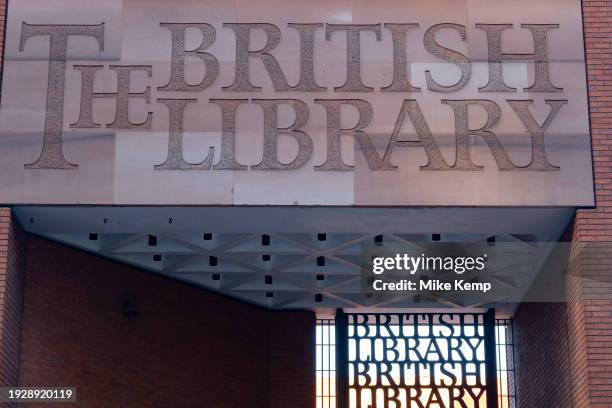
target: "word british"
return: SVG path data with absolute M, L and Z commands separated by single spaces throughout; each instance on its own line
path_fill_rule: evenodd
M 103 127 L 119 130 L 152 128 L 153 112 L 148 111 L 142 121 L 130 116 L 130 101 L 137 99 L 165 105 L 169 113 L 167 159 L 153 167 L 157 170 L 245 170 L 250 168 L 236 159 L 236 125 L 239 107 L 248 103 L 260 106 L 263 117 L 263 154 L 258 164 L 251 166 L 251 170 L 293 170 L 303 167 L 313 158 L 314 140 L 305 130 L 312 109 L 323 109 L 326 115 L 326 158 L 313 166 L 317 171 L 346 171 L 355 168 L 343 158 L 341 143 L 343 137 L 353 137 L 372 171 L 392 171 L 399 168 L 392 160 L 394 150 L 401 147 L 423 149 L 429 160 L 420 170 L 439 171 L 481 171 L 484 167 L 472 162 L 470 137 L 483 138 L 501 171 L 556 171 L 560 168 L 550 163 L 545 152 L 545 133 L 567 100 L 557 98 L 544 100 L 551 110 L 541 124 L 529 110 L 534 100 L 504 99 L 526 130 L 531 141 L 531 161 L 525 165 L 518 165 L 512 161 L 494 130 L 502 115 L 500 104 L 485 97 L 493 93 L 511 95 L 518 92 L 504 81 L 502 62 L 519 60 L 533 63 L 535 67 L 531 85 L 523 90 L 533 93 L 559 94 L 564 90 L 553 83 L 549 70 L 548 40 L 550 32 L 559 28 L 557 24 L 521 24 L 520 29 L 531 32 L 534 52 L 530 54 L 510 54 L 502 52 L 502 32 L 519 29 L 510 24 L 476 24 L 476 28 L 484 32 L 488 49 L 488 83 L 477 90 L 484 98 L 454 100 L 441 98 L 441 104 L 449 107 L 455 122 L 455 161 L 451 164 L 444 157 L 416 98 L 404 98 L 400 106 L 389 106 L 398 112 L 394 128 L 388 134 L 388 141 L 384 153 L 379 153 L 367 130 L 376 114 L 367 97 L 373 94 L 422 94 L 425 90 L 413 85 L 409 78 L 411 40 L 420 25 L 415 23 L 397 24 L 287 24 L 285 28 L 298 33 L 299 60 L 290 66 L 299 68 L 299 80 L 294 85 L 288 82 L 286 72 L 272 53 L 285 37 L 278 26 L 266 23 L 224 23 L 220 29 L 203 23 L 159 23 L 159 29 L 167 32 L 171 38 L 169 77 L 161 78 L 156 90 L 158 98 L 151 98 L 152 83 L 142 91 L 133 91 L 131 83 L 132 72 L 142 71 L 152 81 L 154 77 L 153 65 L 73 65 L 81 75 L 79 120 L 69 126 L 74 129 L 94 129 Z M 35 169 L 73 169 L 79 166 L 67 161 L 62 151 L 63 113 L 69 38 L 75 36 L 95 38 L 99 52 L 104 50 L 104 23 L 93 25 L 36 25 L 23 22 L 19 49 L 24 53 L 29 39 L 47 35 L 50 43 L 46 111 L 42 150 L 37 160 L 24 166 Z M 194 104 L 211 89 L 226 93 L 228 98 L 209 98 L 208 102 L 220 109 L 221 140 L 217 163 L 213 163 L 215 148 L 210 147 L 199 163 L 185 161 L 183 149 L 184 112 L 187 106 Z M 463 53 L 441 45 L 437 34 L 442 31 L 454 32 L 463 42 L 467 41 L 466 26 L 448 23 L 432 25 L 423 34 L 422 47 L 430 54 L 459 72 L 460 76 L 454 84 L 441 84 L 429 70 L 425 72 L 427 94 L 450 94 L 466 87 L 472 76 L 472 61 Z M 293 93 L 327 94 L 331 89 L 317 82 L 317 53 L 322 41 L 330 41 L 340 34 L 346 37 L 345 83 L 332 87 L 331 91 L 342 93 L 342 98 L 316 98 L 310 108 L 301 98 L 291 97 Z M 388 58 L 393 74 L 388 84 L 377 89 L 367 85 L 369 79 L 362 77 L 362 39 L 382 41 L 384 29 L 393 49 Z M 220 60 L 208 49 L 216 43 L 219 29 L 232 33 L 235 50 L 233 65 L 233 83 L 219 84 Z M 253 64 L 257 59 L 262 65 L 278 98 L 245 98 L 244 93 L 258 94 L 263 88 L 252 81 Z M 102 124 L 94 121 L 94 100 L 110 99 L 115 101 L 115 116 L 113 122 Z M 103 70 L 114 71 L 117 83 L 115 92 L 96 92 L 96 75 Z M 294 139 L 298 147 L 292 162 L 280 162 L 278 140 L 283 135 Z M 472 106 L 480 107 L 486 114 L 485 125 L 476 129 L 470 122 L 467 109 Z M 201 80 L 196 83 L 186 78 L 186 60 L 199 60 Z M 285 104 L 293 110 L 295 119 L 290 126 L 279 126 L 279 108 Z M 415 128 L 417 140 L 401 140 L 401 127 L 409 121 Z M 357 113 L 357 124 L 352 127 L 343 127 L 343 113 L 348 107 Z M 196 30 L 202 37 L 196 49 L 187 49 L 187 30 Z M 259 49 L 251 49 L 253 31 L 265 34 L 265 45 Z M 240 98 L 231 98 L 231 93 L 241 93 Z M 319 39 L 319 31 L 324 31 L 324 40 Z M 346 93 L 360 96 L 347 99 Z

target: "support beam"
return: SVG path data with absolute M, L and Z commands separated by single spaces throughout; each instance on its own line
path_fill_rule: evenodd
M 487 408 L 498 408 L 498 395 L 497 372 L 497 355 L 496 351 L 495 320 L 495 310 L 490 308 L 484 316 L 485 344 L 486 384 Z
M 337 378 L 336 382 L 337 408 L 348 408 L 349 404 L 348 361 L 348 317 L 342 309 L 337 309 L 335 320 L 336 340 L 336 370 Z

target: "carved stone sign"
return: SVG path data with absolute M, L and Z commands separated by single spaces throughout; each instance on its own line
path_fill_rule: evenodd
M 0 201 L 7 203 L 356 205 L 484 205 L 587 206 L 593 203 L 591 159 L 580 0 L 510 0 L 355 1 L 341 0 L 305 2 L 211 0 L 207 1 L 81 0 L 13 0 L 9 4 L 0 122 Z

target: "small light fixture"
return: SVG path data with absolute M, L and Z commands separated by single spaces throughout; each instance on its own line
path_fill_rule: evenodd
M 218 258 L 215 256 L 209 256 L 209 265 L 214 267 L 218 265 Z
M 98 234 L 96 233 L 90 233 L 89 236 L 89 240 L 93 241 L 97 241 L 98 239 Z
M 261 245 L 264 246 L 269 246 L 270 244 L 270 235 L 265 234 L 261 236 Z
M 320 266 L 325 266 L 326 262 L 326 260 L 324 256 L 321 256 L 317 257 L 317 265 Z
M 158 242 L 158 240 L 156 236 L 152 235 L 148 235 L 148 245 L 151 246 L 157 246 Z

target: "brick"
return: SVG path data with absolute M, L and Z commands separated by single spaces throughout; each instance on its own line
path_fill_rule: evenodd
M 19 370 L 23 297 L 23 291 L 25 268 L 25 257 L 27 241 L 26 235 L 16 221 L 10 214 L 10 209 L 1 208 L 0 229 L 4 238 L 0 244 L 0 386 L 14 386 L 18 385 Z
M 315 317 L 313 313 L 297 311 L 277 312 L 244 303 L 30 235 L 28 245 L 19 381 L 20 385 L 75 385 L 80 406 L 103 407 L 187 407 L 196 406 L 234 408 L 314 408 Z M 121 298 L 129 293 L 135 299 L 139 316 L 130 320 L 122 315 Z
M 612 363 L 610 359 L 612 347 L 612 305 L 609 298 L 611 289 L 601 283 L 612 278 L 610 263 L 612 252 L 607 243 L 594 250 L 573 250 L 570 259 L 570 268 L 576 277 L 597 277 L 595 284 L 583 279 L 572 279 L 567 282 L 568 302 L 551 304 L 521 304 L 515 316 L 515 335 L 517 366 L 518 405 L 523 408 L 558 407 L 563 408 L 612 407 Z M 612 1 L 582 1 L 586 52 L 587 76 L 591 114 L 590 119 L 593 155 L 596 208 L 578 210 L 573 224 L 566 234 L 567 240 L 584 243 L 612 242 L 612 150 L 612 87 L 610 67 L 612 60 Z

